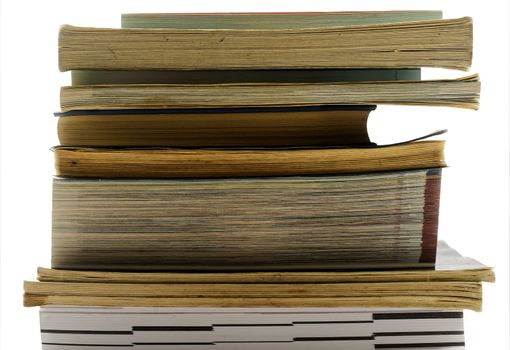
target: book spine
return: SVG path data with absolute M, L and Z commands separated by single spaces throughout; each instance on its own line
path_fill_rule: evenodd
M 425 188 L 424 216 L 422 234 L 422 253 L 420 258 L 420 262 L 425 263 L 435 263 L 437 247 L 437 238 L 439 215 L 440 192 L 441 184 L 441 169 L 433 169 L 428 172 Z

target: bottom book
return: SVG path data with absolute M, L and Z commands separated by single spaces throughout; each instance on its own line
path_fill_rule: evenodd
M 372 308 L 211 308 L 122 307 L 92 307 L 46 306 L 40 309 L 42 343 L 43 350 L 118 350 L 128 348 L 143 350 L 147 349 L 229 349 L 348 349 L 357 350 L 380 349 L 442 349 L 455 350 L 464 349 L 463 311 L 443 311 L 434 309 Z

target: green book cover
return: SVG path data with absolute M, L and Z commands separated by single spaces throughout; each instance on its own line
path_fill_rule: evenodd
M 122 28 L 166 28 L 189 29 L 285 29 L 316 28 L 336 26 L 362 25 L 434 20 L 442 19 L 442 11 L 368 11 L 366 12 L 297 12 L 275 13 L 158 13 L 140 13 L 122 14 L 121 21 Z

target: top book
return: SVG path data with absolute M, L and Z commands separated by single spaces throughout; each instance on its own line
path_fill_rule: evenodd
M 186 70 L 215 69 L 312 69 L 359 68 L 401 68 L 436 67 L 466 70 L 471 65 L 472 51 L 472 19 L 467 17 L 448 20 L 413 20 L 405 22 L 353 25 L 326 25 L 313 28 L 296 26 L 275 29 L 266 27 L 262 29 L 138 28 L 109 29 L 103 28 L 83 28 L 66 25 L 61 28 L 59 39 L 59 67 L 61 71 L 90 69 L 95 70 Z M 252 14 L 251 21 L 259 16 L 267 16 L 267 14 Z
M 393 23 L 419 21 L 436 20 L 442 19 L 442 11 L 426 10 L 416 10 L 412 11 L 366 11 L 344 12 L 283 12 L 233 13 L 135 13 L 121 14 L 121 28 L 161 28 L 196 29 L 291 29 L 318 28 L 336 26 L 386 24 Z

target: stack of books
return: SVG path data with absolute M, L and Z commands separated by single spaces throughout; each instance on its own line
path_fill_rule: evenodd
M 38 269 L 37 281 L 25 281 L 25 306 L 40 306 L 43 350 L 85 349 L 263 349 L 355 349 L 398 348 L 463 349 L 464 341 L 463 309 L 482 310 L 482 283 L 495 280 L 492 269 L 461 255 L 437 238 L 444 142 L 428 139 L 442 132 L 398 144 L 378 145 L 369 139 L 367 119 L 377 104 L 431 105 L 477 109 L 481 83 L 476 75 L 454 80 L 421 80 L 421 66 L 468 70 L 472 54 L 472 23 L 470 18 L 444 20 L 440 11 L 396 11 L 392 12 L 243 14 L 123 14 L 122 29 L 61 27 L 59 42 L 59 67 L 72 73 L 72 86 L 62 87 L 58 127 L 59 145 L 55 149 L 56 176 L 53 183 L 52 267 Z

